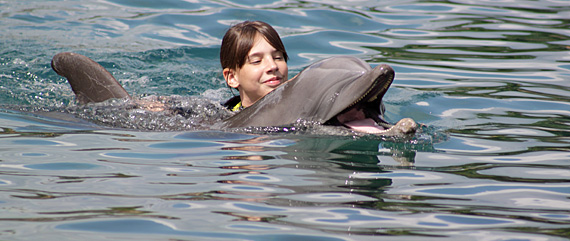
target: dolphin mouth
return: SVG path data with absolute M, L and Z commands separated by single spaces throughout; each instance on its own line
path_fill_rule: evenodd
M 394 126 L 383 120 L 381 116 L 374 118 L 366 117 L 362 109 L 358 110 L 353 108 L 349 112 L 335 116 L 335 117 L 340 124 L 352 130 L 359 132 L 371 134 L 379 134 L 384 132 Z
M 360 106 L 355 106 L 351 107 L 342 113 L 335 116 L 334 118 L 334 122 L 355 131 L 370 134 L 382 134 L 394 126 L 383 119 L 383 106 L 381 102 L 372 102 L 367 102 Z M 377 103 L 376 105 L 373 103 Z
M 372 98 L 372 101 L 365 102 L 360 106 L 354 106 L 350 108 L 342 113 L 337 115 L 333 118 L 336 123 L 357 132 L 368 134 L 374 134 L 388 136 L 401 136 L 413 134 L 417 131 L 418 125 L 412 118 L 406 118 L 402 119 L 395 124 L 391 124 L 384 120 L 383 115 L 384 111 L 384 107 L 380 100 Z
M 383 116 L 385 111 L 382 99 L 390 86 L 394 78 L 394 71 L 390 66 L 386 65 L 378 66 L 383 74 L 378 75 L 366 91 L 355 99 L 348 107 L 328 121 L 326 123 L 333 125 L 340 125 L 355 131 L 370 134 L 380 134 L 395 126 L 385 121 Z

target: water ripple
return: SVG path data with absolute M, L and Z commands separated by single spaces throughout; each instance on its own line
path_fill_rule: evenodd
M 70 235 L 81 240 L 115 239 L 372 240 L 567 240 L 569 220 L 569 151 L 570 41 L 567 1 L 550 0 L 528 1 L 390 1 L 248 1 L 137 1 L 133 0 L 41 1 L 0 1 L 0 219 L 4 238 L 27 240 L 61 240 Z M 412 116 L 421 126 L 419 134 L 408 140 L 371 137 L 354 138 L 300 133 L 278 133 L 259 135 L 209 130 L 208 109 L 190 117 L 141 112 L 117 101 L 100 106 L 78 107 L 67 81 L 52 71 L 48 63 L 56 52 L 73 51 L 87 55 L 106 67 L 135 98 L 173 97 L 169 103 L 195 110 L 201 105 L 217 106 L 230 96 L 219 69 L 219 46 L 222 36 L 231 25 L 246 19 L 270 22 L 281 35 L 289 53 L 291 76 L 313 61 L 333 55 L 353 55 L 375 65 L 388 62 L 397 72 L 395 81 L 384 98 L 389 122 Z

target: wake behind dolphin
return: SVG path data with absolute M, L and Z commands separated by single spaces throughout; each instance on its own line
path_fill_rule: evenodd
M 317 62 L 307 67 L 296 76 L 284 83 L 249 107 L 213 126 L 218 129 L 239 128 L 254 126 L 283 126 L 305 121 L 317 124 L 341 126 L 360 132 L 384 135 L 401 135 L 414 133 L 418 127 L 413 120 L 406 118 L 393 125 L 384 121 L 382 99 L 394 79 L 394 71 L 387 65 L 379 65 L 372 69 L 365 61 L 352 57 L 335 57 Z M 94 61 L 85 56 L 75 53 L 65 52 L 54 55 L 51 66 L 58 74 L 67 78 L 80 104 L 95 103 L 117 98 L 131 100 L 130 96 L 107 70 Z M 185 115 L 189 110 L 182 111 L 178 108 L 173 108 L 166 102 L 160 103 L 136 100 L 145 109 L 170 110 L 170 113 Z

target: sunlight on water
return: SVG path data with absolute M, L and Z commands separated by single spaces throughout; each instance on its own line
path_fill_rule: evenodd
M 567 240 L 570 235 L 570 140 L 570 26 L 568 1 L 372 1 L 178 1 L 111 0 L 59 1 L 0 1 L 0 237 L 7 240 L 150 240 Z M 389 122 L 409 117 L 421 124 L 420 132 L 410 139 L 338 134 L 338 130 L 311 125 L 239 130 L 210 130 L 211 125 L 231 115 L 219 104 L 232 95 L 222 79 L 219 61 L 219 43 L 228 27 L 243 20 L 263 20 L 273 25 L 283 38 L 289 57 L 290 77 L 314 61 L 337 55 L 353 55 L 373 65 L 387 63 L 397 71 L 394 83 L 384 98 Z M 50 61 L 56 52 L 71 51 L 89 56 L 109 70 L 133 97 L 160 100 L 177 111 L 149 112 L 137 108 L 133 103 L 117 100 L 79 107 L 66 80 L 51 70 Z

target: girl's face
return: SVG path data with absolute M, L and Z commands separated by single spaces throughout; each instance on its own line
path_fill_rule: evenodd
M 282 52 L 278 51 L 267 42 L 259 33 L 255 38 L 253 47 L 249 51 L 245 64 L 236 70 L 232 70 L 228 68 L 224 69 L 223 74 L 229 86 L 234 88 L 238 88 L 243 106 L 246 108 L 287 80 L 288 74 L 288 68 Z

